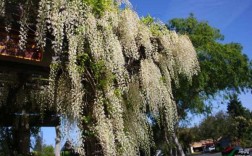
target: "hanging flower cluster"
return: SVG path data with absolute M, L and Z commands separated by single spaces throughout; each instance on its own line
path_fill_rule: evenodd
M 5 1 L 4 0 L 0 2 L 0 16 L 4 16 L 5 12 Z
M 112 1 L 103 5 L 111 4 L 110 9 L 97 10 L 96 6 L 91 1 L 79 0 L 40 0 L 36 25 L 36 39 L 38 46 L 43 48 L 47 46 L 49 33 L 52 37 L 48 40 L 52 43 L 53 54 L 57 59 L 51 63 L 51 68 L 49 85 L 40 94 L 44 96 L 49 96 L 48 100 L 51 108 L 56 107 L 58 112 L 72 121 L 77 121 L 80 128 L 82 130 L 84 147 L 89 137 L 94 137 L 96 142 L 98 142 L 101 149 L 100 154 L 111 156 L 112 155 L 138 155 L 141 148 L 148 156 L 150 153 L 150 147 L 152 143 L 152 135 L 148 114 L 159 122 L 165 123 L 167 135 L 172 133 L 177 120 L 177 112 L 176 105 L 173 98 L 171 85 L 172 81 L 178 82 L 178 74 L 185 74 L 189 79 L 199 71 L 199 65 L 197 60 L 195 51 L 188 37 L 179 35 L 166 29 L 164 25 L 158 22 L 146 23 L 140 20 L 138 16 L 133 10 L 129 8 L 130 4 L 128 1 Z M 25 29 L 23 28 L 19 34 L 25 39 Z M 120 10 L 120 3 L 126 4 L 126 9 Z

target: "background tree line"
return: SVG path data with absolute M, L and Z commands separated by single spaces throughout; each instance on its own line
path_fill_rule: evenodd
M 228 138 L 230 141 L 230 143 L 235 142 L 239 142 L 241 147 L 252 147 L 252 111 L 242 106 L 242 104 L 238 98 L 236 94 L 235 94 L 230 97 L 231 98 L 228 103 L 226 111 L 220 111 L 213 115 L 206 116 L 199 124 L 194 126 L 190 128 L 184 127 L 179 128 L 179 138 L 184 148 L 189 147 L 192 142 L 208 139 L 213 139 L 214 142 L 217 142 L 219 138 L 223 137 L 224 138 Z

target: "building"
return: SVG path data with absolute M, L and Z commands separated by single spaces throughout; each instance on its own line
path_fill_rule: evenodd
M 207 139 L 205 140 L 201 140 L 197 142 L 192 142 L 194 143 L 190 144 L 190 152 L 193 153 L 198 152 L 202 152 L 207 148 L 213 146 L 214 146 L 214 142 L 213 139 Z

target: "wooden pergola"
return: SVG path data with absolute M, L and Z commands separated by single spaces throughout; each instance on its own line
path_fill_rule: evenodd
M 52 56 L 49 49 L 46 49 L 43 53 L 43 51 L 36 47 L 34 36 L 35 36 L 33 31 L 29 31 L 27 44 L 26 45 L 26 49 L 21 50 L 18 46 L 18 39 L 19 41 L 18 33 L 19 25 L 15 21 L 8 33 L 4 27 L 4 23 L 0 22 L 0 89 L 0 96 L 1 94 L 1 88 L 8 86 L 13 81 L 15 81 L 15 85 L 10 87 L 6 96 L 6 100 L 4 103 L 0 100 L 0 127 L 12 127 L 13 131 L 13 136 L 15 149 L 18 154 L 22 154 L 26 155 L 30 150 L 30 127 L 55 127 L 60 125 L 60 121 L 59 116 L 56 112 L 56 109 L 52 110 L 47 110 L 43 113 L 43 117 L 41 117 L 41 112 L 39 106 L 35 106 L 28 103 L 19 107 L 19 101 L 15 100 L 18 92 L 22 91 L 23 88 L 30 90 L 30 92 L 40 89 L 40 85 L 48 85 L 49 70 L 49 66 L 51 61 Z M 15 77 L 15 80 L 12 79 Z

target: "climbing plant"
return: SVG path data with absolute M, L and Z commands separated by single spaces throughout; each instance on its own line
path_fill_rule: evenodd
M 150 156 L 150 148 L 153 144 L 153 136 L 148 115 L 155 119 L 164 130 L 167 138 L 174 133 L 174 127 L 177 122 L 177 110 L 172 91 L 172 81 L 179 83 L 177 74 L 183 74 L 189 79 L 200 71 L 195 51 L 188 37 L 184 35 L 179 35 L 166 29 L 162 23 L 154 20 L 149 22 L 145 19 L 140 20 L 137 14 L 132 10 L 128 1 L 99 0 L 40 0 L 38 4 L 31 0 L 27 0 L 18 5 L 29 8 L 20 10 L 25 14 L 19 19 L 20 29 L 20 39 L 19 46 L 25 49 L 26 36 L 26 30 L 31 29 L 35 31 L 37 44 L 40 48 L 51 47 L 54 59 L 50 66 L 49 85 L 43 86 L 40 91 L 36 94 L 36 98 L 41 99 L 40 103 L 41 107 L 49 109 L 56 108 L 57 112 L 72 122 L 77 122 L 81 132 L 83 146 L 88 156 L 93 152 L 104 155 L 138 155 L 141 151 Z M 5 19 L 6 23 L 10 22 L 6 13 L 1 12 L 1 17 Z M 33 19 L 32 12 L 37 14 L 36 20 Z M 1 8 L 8 2 L 4 1 Z M 34 23 L 27 23 L 28 19 Z M 44 107 L 45 103 L 49 105 Z

